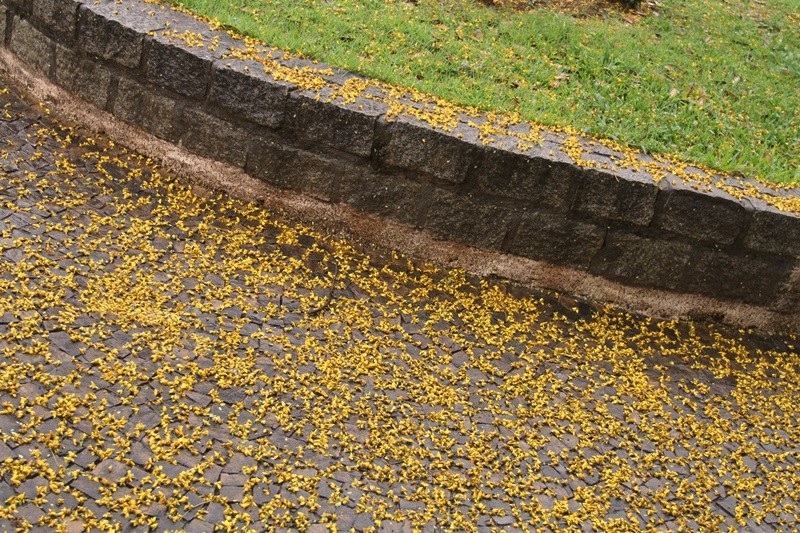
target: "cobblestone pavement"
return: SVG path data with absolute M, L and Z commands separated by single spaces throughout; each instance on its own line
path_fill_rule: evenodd
M 0 169 L 0 530 L 243 530 L 471 531 L 570 530 L 797 531 L 800 514 L 800 363 L 794 337 L 768 338 L 709 325 L 651 320 L 432 267 L 391 253 L 372 253 L 266 213 L 260 208 L 180 185 L 146 158 L 59 122 L 41 104 L 29 104 L 7 88 L 2 94 Z

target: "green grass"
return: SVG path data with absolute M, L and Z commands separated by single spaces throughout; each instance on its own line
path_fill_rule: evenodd
M 630 23 L 617 13 L 601 19 L 580 19 L 549 11 L 518 13 L 484 7 L 469 0 L 420 0 L 417 5 L 400 0 L 185 0 L 183 6 L 273 45 L 394 84 L 411 87 L 463 104 L 486 110 L 517 112 L 524 118 L 557 127 L 570 126 L 591 135 L 610 138 L 654 153 L 666 153 L 719 170 L 786 183 L 800 181 L 800 0 L 663 0 L 658 13 Z

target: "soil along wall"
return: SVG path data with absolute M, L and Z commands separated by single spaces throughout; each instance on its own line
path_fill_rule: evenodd
M 309 195 L 320 201 L 374 215 L 418 233 L 469 246 L 474 250 L 557 269 L 545 284 L 560 289 L 593 282 L 601 289 L 578 291 L 624 305 L 627 294 L 648 294 L 650 309 L 658 311 L 658 300 L 684 302 L 679 306 L 664 304 L 664 310 L 679 308 L 686 314 L 718 313 L 737 324 L 800 331 L 800 193 L 746 180 L 714 176 L 704 171 L 570 135 L 542 130 L 533 125 L 473 112 L 302 59 L 285 57 L 279 52 L 231 36 L 185 14 L 143 1 L 0 0 L 0 27 L 7 65 L 19 76 L 44 79 L 119 120 L 192 153 L 221 162 L 280 189 Z

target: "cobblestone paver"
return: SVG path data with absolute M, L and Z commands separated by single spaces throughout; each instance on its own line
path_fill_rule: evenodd
M 180 185 L 143 157 L 59 122 L 43 107 L 3 90 L 0 129 L 0 530 L 217 530 L 504 531 L 798 531 L 800 495 L 799 361 L 795 338 L 769 338 L 708 325 L 651 320 L 419 264 L 392 253 L 364 254 L 348 244 L 268 214 L 261 208 Z

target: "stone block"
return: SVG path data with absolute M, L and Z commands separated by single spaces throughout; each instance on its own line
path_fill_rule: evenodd
M 223 120 L 194 109 L 186 109 L 184 116 L 185 130 L 182 137 L 182 144 L 189 150 L 203 156 L 235 165 L 243 168 L 246 161 L 248 136 L 244 131 Z
M 107 101 L 109 88 L 111 83 L 111 74 L 106 68 L 92 61 L 82 58 L 70 50 L 59 45 L 56 48 L 55 71 L 55 82 L 69 92 L 104 110 Z
M 33 0 L 31 12 L 34 18 L 42 23 L 52 32 L 69 40 L 73 40 L 75 35 L 77 16 L 77 12 L 79 3 L 74 0 Z
M 535 207 L 541 206 L 550 209 L 568 209 L 579 184 L 580 169 L 573 165 L 552 161 L 545 158 L 493 148 L 487 148 L 482 159 L 474 171 L 478 191 L 506 198 L 522 201 L 528 206 Z
M 743 230 L 747 215 L 745 208 L 734 199 L 722 194 L 682 189 L 680 190 L 663 190 L 658 193 L 665 197 L 656 219 L 656 225 L 662 229 L 698 240 L 725 245 L 731 245 Z
M 5 42 L 6 29 L 7 25 L 7 20 L 8 10 L 4 5 L 0 4 L 0 44 L 4 44 Z
M 144 34 L 160 27 L 159 22 L 144 13 L 134 10 L 125 3 L 112 2 L 99 4 L 90 3 L 82 5 L 78 13 L 78 44 L 81 49 L 88 53 L 128 68 L 136 68 L 140 65 L 144 42 Z
M 780 310 L 788 314 L 794 314 L 797 321 L 795 328 L 795 330 L 800 330 L 800 262 L 795 265 L 795 267 L 788 283 L 788 288 L 783 308 Z
M 648 225 L 652 220 L 654 213 L 655 202 L 658 190 L 656 185 L 643 179 L 624 178 L 607 173 L 587 168 L 583 173 L 582 184 L 571 208 L 577 213 L 644 226 Z
M 675 241 L 657 240 L 628 233 L 610 230 L 607 235 L 605 243 L 591 263 L 590 272 L 595 275 L 636 285 L 657 287 L 667 289 L 680 289 L 690 261 L 692 249 L 690 245 Z
M 772 304 L 770 308 L 782 313 L 794 316 L 797 322 L 793 329 L 800 330 L 800 261 L 795 266 L 788 281 L 786 290 L 782 297 Z
M 713 248 L 697 250 L 687 269 L 686 287 L 688 291 L 715 297 L 721 299 L 759 305 L 771 304 L 776 301 L 785 290 L 794 266 L 792 262 L 778 261 L 771 257 L 760 256 L 755 254 L 735 254 L 725 253 Z
M 231 60 L 222 60 L 214 63 L 212 70 L 212 77 L 209 96 L 211 104 L 254 123 L 273 128 L 279 127 L 283 121 L 288 93 L 296 87 L 289 83 L 276 80 L 266 73 L 260 63 L 253 61 Z
M 561 214 L 545 213 L 538 212 L 524 215 L 514 238 L 511 243 L 509 251 L 514 254 L 584 270 L 588 269 L 592 259 L 603 244 L 606 228 L 585 222 L 572 220 Z
M 362 98 L 347 104 L 337 100 L 330 101 L 324 90 L 322 95 L 309 91 L 290 94 L 286 118 L 284 126 L 302 147 L 320 144 L 367 158 L 371 155 L 375 135 L 376 121 L 389 107 L 385 104 Z
M 180 114 L 175 101 L 169 98 L 154 93 L 141 85 L 126 78 L 120 78 L 116 96 L 112 109 L 112 113 L 123 121 L 133 124 L 163 139 L 173 142 L 178 140 L 181 130 Z
M 314 197 L 327 201 L 334 201 L 338 199 L 340 181 L 346 177 L 353 180 L 363 169 L 351 163 L 325 158 L 309 152 L 286 147 L 270 141 L 260 140 L 252 143 L 248 156 L 246 169 L 248 173 L 282 189 L 287 189 L 306 193 Z
M 411 225 L 418 225 L 424 216 L 430 201 L 432 186 L 430 185 L 410 180 L 399 174 L 387 174 L 365 173 L 360 175 L 360 179 L 346 179 L 342 181 L 341 200 L 359 210 L 391 218 L 399 222 Z
M 144 62 L 145 75 L 147 80 L 157 85 L 194 99 L 201 100 L 205 97 L 211 65 L 211 61 L 198 54 L 188 51 L 177 45 L 152 38 L 146 38 L 145 45 L 147 50 Z
M 424 227 L 439 236 L 481 248 L 494 249 L 500 249 L 508 232 L 509 225 L 513 218 L 513 212 L 483 201 L 479 198 L 466 194 L 460 194 L 442 189 L 435 189 L 432 194 L 432 201 L 425 222 Z
M 11 8 L 20 14 L 27 15 L 31 13 L 33 0 L 4 0 L 4 4 Z
M 412 118 L 401 117 L 388 125 L 385 133 L 388 137 L 377 151 L 378 158 L 382 163 L 414 172 L 419 172 L 445 182 L 460 183 L 464 181 L 468 171 L 473 169 L 481 151 L 477 144 L 477 131 L 466 126 L 461 126 L 453 133 L 444 133 L 427 124 Z
M 800 257 L 800 216 L 769 209 L 756 211 L 753 216 L 744 240 L 745 246 L 752 250 L 760 251 L 795 257 Z
M 54 52 L 55 44 L 44 35 L 31 25 L 28 21 L 17 18 L 14 20 L 10 42 L 10 49 L 21 59 L 24 64 L 45 75 L 49 75 L 54 58 Z
M 150 33 L 144 40 L 143 64 L 145 75 L 148 81 L 194 99 L 205 99 L 211 76 L 211 66 L 217 61 L 227 57 L 233 48 L 244 49 L 244 43 L 235 41 L 224 31 L 211 30 L 207 24 L 185 14 L 166 9 L 155 10 L 154 21 L 166 29 Z

